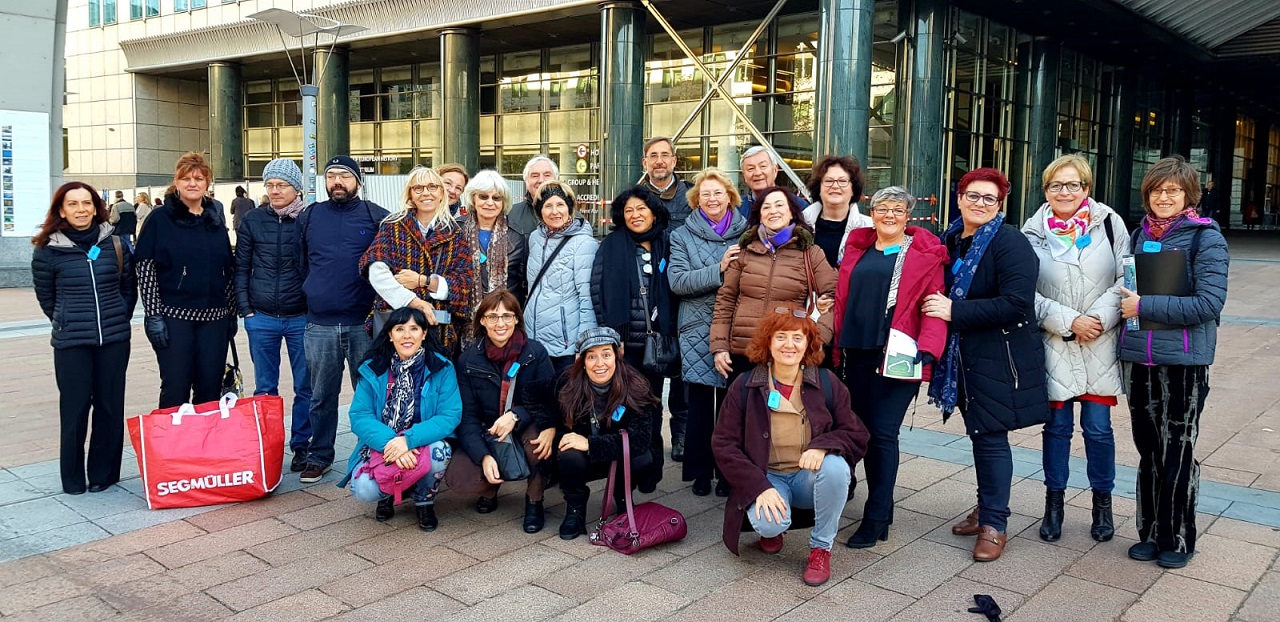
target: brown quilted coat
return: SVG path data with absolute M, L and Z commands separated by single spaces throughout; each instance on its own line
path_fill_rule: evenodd
M 742 251 L 725 272 L 723 284 L 717 292 L 710 334 L 710 352 L 728 351 L 735 355 L 743 355 L 764 314 L 773 312 L 779 307 L 806 309 L 809 293 L 815 289 L 818 295 L 834 294 L 838 273 L 827 264 L 823 250 L 814 243 L 813 234 L 802 227 L 796 227 L 794 237 L 771 255 L 766 249 L 754 229 L 750 229 L 739 239 Z M 819 325 L 824 343 L 829 343 L 832 335 L 832 312 L 820 316 Z M 809 260 L 815 276 L 812 290 L 806 277 L 804 253 L 809 253 Z

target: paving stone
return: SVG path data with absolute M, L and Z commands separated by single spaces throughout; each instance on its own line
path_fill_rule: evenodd
M 853 576 L 858 580 L 917 598 L 921 597 L 973 564 L 971 555 L 948 546 L 925 540 L 919 540 L 899 549 L 896 553 L 873 564 Z
M 481 526 L 473 522 L 456 518 L 446 519 L 442 517 L 439 528 L 435 532 L 425 533 L 414 524 L 397 528 L 348 545 L 344 549 L 377 564 L 383 564 L 390 560 L 401 558 L 416 551 L 429 547 L 446 544 L 456 549 L 471 549 L 465 546 L 452 546 L 464 537 L 480 530 Z M 490 540 L 499 539 L 490 532 Z M 480 559 L 474 555 L 467 556 Z
M 1009 622 L 1104 622 L 1118 619 L 1122 612 L 1138 599 L 1138 595 L 1131 592 L 1086 581 L 1072 576 L 1062 575 L 1055 579 L 1010 615 L 1005 616 Z
M 770 585 L 775 596 L 793 595 L 803 600 L 807 600 L 882 559 L 881 555 L 865 550 L 853 550 L 838 544 L 831 557 L 831 578 L 825 585 L 814 587 L 802 582 L 801 576 L 807 564 L 809 554 L 807 530 L 791 534 L 795 536 L 778 555 L 769 555 L 757 550 L 751 551 L 751 557 L 758 567 L 749 574 L 747 578 L 762 585 Z
M 332 619 L 335 622 L 366 622 L 374 620 L 401 620 L 406 612 L 422 612 L 422 619 L 438 620 L 463 608 L 462 604 L 428 588 L 419 586 L 375 601 L 363 606 L 346 612 Z M 517 618 L 511 616 L 493 617 L 492 620 L 512 621 Z M 513 594 L 503 595 L 509 599 Z
M 1274 548 L 1280 548 L 1280 528 L 1232 519 L 1224 516 L 1219 518 L 1205 533 L 1221 536 L 1232 540 L 1248 542 Z
M 893 518 L 894 522 L 890 527 L 888 540 L 876 543 L 870 550 L 876 554 L 886 556 L 940 527 L 945 526 L 949 529 L 951 522 L 948 520 L 896 507 Z M 836 543 L 837 547 L 842 546 L 858 527 L 860 523 L 854 522 L 837 534 Z
M 233 610 L 242 611 L 306 590 L 327 584 L 337 579 L 368 570 L 373 565 L 365 560 L 349 553 L 338 551 L 329 551 L 315 557 L 278 567 L 209 588 L 206 592 Z M 326 599 L 333 598 L 325 595 Z
M 205 534 L 203 530 L 185 521 L 175 521 L 95 541 L 48 554 L 49 559 L 67 569 L 72 569 L 91 563 L 99 562 L 124 556 L 195 537 Z
M 617 554 L 594 556 L 534 580 L 533 584 L 565 596 L 579 602 L 585 602 L 615 587 L 668 565 L 681 558 L 654 548 L 631 556 Z
M 321 503 L 323 499 L 307 492 L 301 491 L 285 494 L 274 494 L 262 499 L 221 508 L 189 518 L 188 522 L 210 532 L 217 531 L 298 510 Z
M 1185 620 L 1191 611 L 1197 621 L 1207 622 L 1228 621 L 1246 596 L 1245 592 L 1231 588 L 1165 572 L 1140 598 L 1137 602 L 1124 613 L 1125 622 L 1167 622 L 1171 620 Z
M 916 491 L 926 488 L 963 470 L 964 466 L 938 460 L 920 457 L 916 457 L 900 464 L 895 486 L 907 488 Z M 860 484 L 865 484 L 865 480 L 860 480 Z
M 708 547 L 642 577 L 644 581 L 670 592 L 690 598 L 699 598 L 725 585 L 745 577 L 756 569 L 763 561 L 764 553 L 736 558 L 725 547 Z M 600 550 L 605 547 L 592 547 Z
M 951 479 L 945 479 L 919 491 L 898 504 L 901 508 L 942 518 L 948 518 L 966 514 L 976 503 L 976 490 L 974 486 Z
M 131 612 L 152 609 L 158 612 L 168 611 L 163 605 L 176 599 L 186 601 L 207 588 L 266 571 L 271 568 L 268 564 L 242 551 L 235 551 L 217 557 L 194 563 L 160 574 L 98 590 L 96 594 L 120 611 Z
M 1080 552 L 1065 548 L 1046 544 L 1026 537 L 1015 537 L 1010 539 L 1001 558 L 993 562 L 976 563 L 961 573 L 964 578 L 1027 595 L 1034 594 L 1050 582 L 1081 556 Z
M 165 567 L 143 554 L 139 553 L 128 556 L 111 559 L 89 565 L 73 571 L 67 575 L 71 579 L 85 584 L 97 589 L 108 586 L 124 583 L 160 573 L 165 571 Z
M 61 528 L 77 523 L 85 522 L 86 518 L 53 498 L 40 498 L 4 506 L 0 516 L 0 539 L 9 539 Z
M 548 527 L 536 534 L 526 534 L 522 528 L 522 519 L 515 519 L 499 525 L 486 526 L 468 519 L 461 523 L 461 529 L 466 535 L 449 536 L 445 535 L 432 539 L 434 543 L 444 543 L 459 552 L 482 561 L 487 561 L 509 553 L 513 550 L 530 546 L 551 538 L 558 538 L 558 530 L 559 519 L 553 520 L 549 513 L 547 519 Z M 585 535 L 567 544 L 590 547 Z M 440 527 L 432 536 L 439 536 L 448 523 L 442 517 Z
M 231 616 L 233 612 L 213 598 L 202 592 L 195 592 L 183 596 L 181 600 L 168 601 L 146 608 L 128 612 L 126 618 L 133 622 L 201 622 L 224 619 Z
M 0 615 L 8 616 L 18 612 L 31 610 L 46 605 L 88 594 L 92 591 L 90 586 L 72 580 L 62 575 L 53 575 L 27 582 L 16 584 L 0 589 Z
M 1277 549 L 1249 543 L 1234 541 L 1217 535 L 1208 534 L 1197 537 L 1196 554 L 1186 567 L 1171 571 L 1176 574 L 1242 590 L 1249 590 L 1271 566 L 1277 555 Z
M 212 511 L 214 507 L 196 507 L 192 508 L 176 508 L 159 510 L 137 509 L 96 519 L 93 523 L 113 534 L 122 534 L 152 526 L 168 523 Z
M 389 532 L 393 529 L 390 525 L 363 516 L 359 516 L 342 521 L 302 531 L 245 549 L 251 554 L 276 566 L 284 565 L 305 558 L 310 557 Z
M 174 568 L 210 558 L 296 533 L 297 529 L 276 519 L 272 518 L 253 522 L 216 532 L 202 535 L 182 541 L 148 550 L 147 554 L 169 568 Z
M 468 608 L 458 610 L 440 618 L 441 622 L 491 622 L 495 620 L 506 622 L 533 622 L 547 619 L 575 605 L 575 601 L 536 586 L 526 585 L 499 593 Z
M 579 606 L 553 619 L 557 622 L 570 622 L 578 620 L 589 620 L 603 622 L 613 621 L 622 622 L 656 620 L 666 617 L 689 601 L 683 597 L 640 581 L 630 581 L 603 592 Z
M 563 517 L 558 517 L 553 521 L 550 513 L 548 512 L 546 526 L 543 533 L 554 534 L 540 541 L 541 545 L 557 550 L 581 559 L 588 559 L 611 551 L 607 547 L 599 546 L 582 546 L 580 539 L 570 540 L 563 540 L 558 537 L 558 527 Z M 664 551 L 670 553 L 669 546 L 663 546 Z
M 894 619 L 895 614 L 915 602 L 914 598 L 853 579 L 848 579 L 832 586 L 785 615 L 786 620 L 797 622 L 829 622 L 835 620 L 843 622 L 880 622 Z
M 516 549 L 498 557 L 483 562 L 429 583 L 429 587 L 468 605 L 473 605 L 483 600 L 505 592 L 578 562 L 577 558 L 541 545 L 532 545 Z
M 1162 569 L 1152 562 L 1138 562 L 1128 558 L 1126 550 L 1137 541 L 1121 537 L 1117 537 L 1110 542 L 1101 544 L 1087 552 L 1066 569 L 1065 574 L 1091 582 L 1135 593 L 1141 593 L 1148 589 L 1162 574 Z
M 664 552 L 679 556 L 687 556 L 711 546 L 722 547 L 724 512 L 721 507 L 716 507 L 695 515 L 685 515 L 688 528 L 687 536 L 680 541 L 666 544 L 661 548 Z M 742 534 L 743 542 L 753 541 L 757 537 L 753 534 Z
M 724 586 L 678 611 L 667 619 L 674 621 L 703 622 L 707 620 L 734 620 L 740 622 L 759 620 L 772 620 L 790 611 L 804 602 L 800 598 L 789 594 L 775 594 L 771 586 L 745 578 Z
M 478 563 L 476 560 L 443 546 L 435 546 L 422 551 L 416 551 L 403 558 L 388 561 L 379 565 L 377 571 L 356 573 L 326 584 L 320 590 L 354 607 L 360 607 L 381 599 L 397 595 L 411 588 L 421 586 L 434 579 L 448 575 Z
M 1280 609 L 1280 572 L 1270 572 L 1261 579 L 1238 612 L 1236 619 L 1240 622 L 1271 622 L 1275 620 Z
M 348 496 L 333 501 L 329 501 L 302 509 L 278 515 L 278 519 L 299 529 L 311 529 L 354 517 L 367 515 L 372 519 L 375 508 L 373 504 L 366 504 Z
M 38 579 L 58 574 L 64 570 L 62 566 L 56 563 L 48 556 L 41 555 L 30 557 L 20 561 L 0 564 L 0 588 L 22 583 L 26 583 Z
M 84 595 L 43 606 L 37 609 L 5 618 L 6 622 L 18 622 L 87 621 L 108 619 L 117 616 L 118 612 L 100 599 L 92 595 Z
M 79 522 L 56 529 L 29 534 L 0 541 L 0 563 L 16 560 L 33 555 L 51 552 L 64 548 L 108 537 L 110 534 L 101 528 L 89 522 Z
M 898 612 L 893 618 L 894 622 L 977 622 L 983 618 L 967 611 L 974 604 L 973 594 L 986 594 L 995 599 L 1003 611 L 1015 611 L 1025 600 L 1024 596 L 995 587 L 977 583 L 961 577 L 954 577 L 945 582 L 910 606 Z
M 260 622 L 308 622 L 325 619 L 343 612 L 348 608 L 340 601 L 319 591 L 313 589 L 280 598 L 237 614 L 228 619 L 238 622 L 262 621 Z
M 109 516 L 136 510 L 146 510 L 147 506 L 144 499 L 118 486 L 111 486 L 106 490 L 96 493 L 77 495 L 58 495 L 53 498 L 58 502 L 68 507 L 87 519 L 94 520 Z

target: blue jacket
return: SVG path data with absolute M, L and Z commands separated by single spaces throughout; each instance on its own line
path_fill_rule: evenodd
M 308 322 L 326 326 L 363 324 L 376 299 L 376 292 L 359 271 L 360 259 L 373 241 L 382 220 L 389 215 L 388 211 L 372 202 L 357 198 L 343 203 L 337 203 L 332 200 L 314 204 L 304 210 L 298 220 L 303 289 L 307 304 Z
M 430 365 L 425 373 L 419 400 L 421 419 L 402 433 L 410 449 L 423 447 L 451 436 L 461 420 L 462 403 L 454 367 L 445 357 L 435 354 L 441 364 L 433 372 Z M 359 465 L 361 449 L 366 446 L 380 452 L 397 434 L 381 420 L 386 400 L 388 374 L 375 375 L 366 360 L 359 368 L 359 378 L 349 413 L 351 430 L 359 440 L 349 459 L 346 476 L 336 485 L 344 488 Z
M 1208 218 L 1185 220 L 1166 233 L 1160 241 L 1164 249 L 1190 250 L 1196 232 L 1200 231 L 1200 240 L 1194 259 L 1187 257 L 1193 288 L 1193 296 L 1146 295 L 1141 297 L 1139 304 L 1139 318 L 1182 327 L 1178 329 L 1121 331 L 1120 360 L 1151 365 L 1209 365 L 1214 362 L 1218 320 L 1227 298 L 1229 257 L 1227 244 L 1217 224 Z M 1143 243 L 1152 239 L 1143 226 L 1132 233 L 1135 254 L 1143 254 Z
M 671 232 L 669 280 L 672 293 L 679 297 L 678 331 L 682 366 L 682 376 L 685 381 L 715 387 L 726 387 L 726 380 L 714 369 L 714 360 L 709 347 L 711 324 L 717 292 L 724 281 L 720 266 L 720 261 L 726 249 L 738 242 L 746 228 L 746 220 L 731 207 L 727 216 L 731 218 L 730 225 L 724 236 L 718 236 L 706 219 L 696 212 L 687 219 L 684 225 Z

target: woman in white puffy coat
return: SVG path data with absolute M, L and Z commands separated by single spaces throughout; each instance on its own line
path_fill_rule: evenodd
M 1022 227 L 1040 261 L 1035 303 L 1045 345 L 1048 392 L 1053 418 L 1043 429 L 1043 465 L 1046 489 L 1046 506 L 1039 533 L 1042 540 L 1053 542 L 1061 537 L 1065 490 L 1068 482 L 1070 450 L 1075 418 L 1075 404 L 1080 404 L 1080 426 L 1085 446 L 1088 479 L 1093 495 L 1091 535 L 1097 541 L 1109 541 L 1114 534 L 1111 499 L 1115 476 L 1115 446 L 1110 413 L 1123 389 L 1116 348 L 1121 324 L 1122 255 L 1127 252 L 1129 236 L 1122 218 L 1107 206 L 1090 198 L 1094 176 L 1086 159 L 1074 154 L 1055 159 L 1044 171 L 1042 179 L 1046 202 Z

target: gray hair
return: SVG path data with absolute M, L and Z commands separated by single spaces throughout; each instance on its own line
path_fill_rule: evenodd
M 895 202 L 901 202 L 905 204 L 909 215 L 913 210 L 916 200 L 904 187 L 898 186 L 890 186 L 881 189 L 874 193 L 870 201 L 870 206 L 873 210 L 879 203 L 892 201 Z
M 559 172 L 558 167 L 554 161 L 551 158 L 544 154 L 538 154 L 529 159 L 523 169 L 521 178 L 526 180 L 533 166 L 540 161 L 545 161 L 551 166 L 554 177 L 558 179 L 559 177 Z
M 496 171 L 492 169 L 480 170 L 466 185 L 461 196 L 462 204 L 469 214 L 474 213 L 474 203 L 473 196 L 480 191 L 500 195 L 503 210 L 510 206 L 511 198 L 506 180 Z
M 772 151 L 761 145 L 756 145 L 747 149 L 740 158 L 740 161 L 759 154 L 763 152 L 769 153 L 769 159 L 772 164 L 776 166 L 780 165 L 781 163 Z

